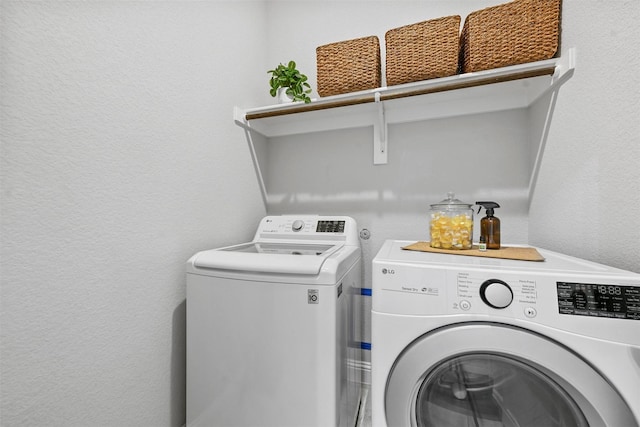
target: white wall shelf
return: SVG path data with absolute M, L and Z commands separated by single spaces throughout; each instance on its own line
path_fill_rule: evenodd
M 267 138 L 323 131 L 373 126 L 373 164 L 386 164 L 388 151 L 390 143 L 387 139 L 387 125 L 530 107 L 549 92 L 555 92 L 574 74 L 576 55 L 575 48 L 570 48 L 562 57 L 507 67 L 388 87 L 316 99 L 307 104 L 301 103 L 280 104 L 248 109 L 234 107 L 234 122 L 246 130 L 256 169 L 266 199 L 264 186 L 251 138 L 251 133 L 256 132 Z M 530 193 L 534 183 L 551 117 L 548 118 L 531 177 Z

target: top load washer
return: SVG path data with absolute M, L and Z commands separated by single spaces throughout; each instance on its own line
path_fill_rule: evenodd
M 372 420 L 374 426 L 484 426 L 545 427 L 564 426 L 637 427 L 640 423 L 640 275 L 541 249 L 545 262 L 506 260 L 403 250 L 410 241 L 386 241 L 373 261 L 372 342 Z
M 357 357 L 356 349 L 349 345 L 352 335 L 351 301 L 353 288 L 361 287 L 361 253 L 356 222 L 352 218 L 340 216 L 268 216 L 262 219 L 251 242 L 201 252 L 194 255 L 187 263 L 187 426 L 353 426 L 359 402 L 359 383 L 352 359 Z

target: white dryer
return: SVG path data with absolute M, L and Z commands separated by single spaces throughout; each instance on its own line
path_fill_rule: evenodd
M 361 288 L 361 252 L 356 223 L 352 218 L 339 216 L 267 216 L 261 220 L 252 242 L 197 253 L 187 263 L 187 426 L 318 426 L 353 426 L 358 406 L 360 381 L 353 366 L 359 350 L 350 344 L 352 333 L 351 301 L 353 290 Z
M 637 427 L 640 423 L 640 275 L 541 249 L 545 262 L 530 262 L 410 251 L 401 249 L 413 241 L 386 241 L 373 261 L 372 342 L 372 422 L 374 426 L 456 426 L 554 427 L 559 426 Z

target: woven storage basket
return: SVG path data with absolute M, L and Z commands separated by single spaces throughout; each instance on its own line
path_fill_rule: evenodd
M 386 84 L 389 86 L 417 81 L 449 76 L 456 74 L 458 67 L 459 35 L 461 17 L 456 15 L 426 21 L 389 30 L 385 35 L 386 49 Z
M 515 0 L 510 3 L 495 6 L 473 12 L 467 16 L 462 31 L 460 45 L 460 71 L 464 73 L 489 69 L 548 59 L 554 56 L 559 49 L 561 9 L 561 0 Z
M 381 86 L 381 68 L 379 39 L 375 36 L 361 38 L 324 45 L 316 48 L 317 60 L 317 93 L 322 97 L 377 88 Z

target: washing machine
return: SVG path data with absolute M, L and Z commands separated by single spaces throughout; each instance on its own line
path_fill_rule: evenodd
M 251 242 L 196 253 L 187 263 L 187 426 L 296 426 L 353 426 L 359 404 L 360 380 L 354 367 L 359 350 L 351 343 L 353 334 L 351 304 L 352 294 L 361 287 L 361 251 L 356 223 L 352 218 L 341 216 L 268 216 L 262 219 Z
M 372 263 L 372 425 L 377 426 L 534 427 L 577 426 L 637 427 L 640 422 L 640 275 L 537 248 L 545 260 L 541 262 L 519 261 L 403 250 L 412 241 L 385 241 Z

